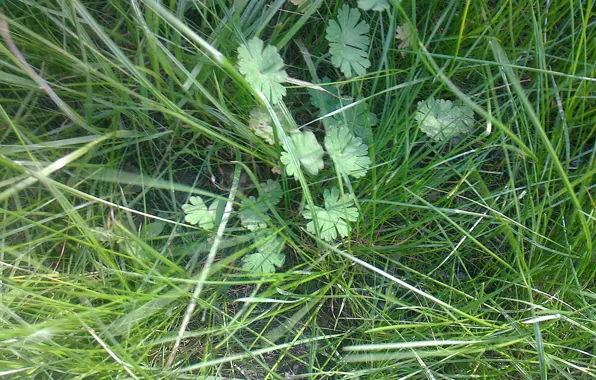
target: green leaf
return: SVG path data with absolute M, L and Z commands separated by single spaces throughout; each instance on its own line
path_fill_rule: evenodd
M 451 139 L 459 134 L 468 132 L 473 127 L 474 113 L 472 109 L 463 105 L 458 105 L 448 100 L 438 99 L 437 101 L 434 97 L 429 100 L 418 102 L 418 108 L 415 117 L 421 130 L 431 138 L 438 141 Z
M 257 37 L 253 37 L 247 44 L 240 46 L 238 50 L 239 64 L 239 70 L 245 77 L 248 82 L 256 89 L 262 92 L 271 103 L 276 104 L 281 101 L 286 94 L 286 88 L 281 84 L 287 80 L 287 73 L 283 68 L 285 64 L 274 46 L 270 46 L 265 47 L 264 42 Z
M 285 261 L 285 256 L 282 251 L 285 244 L 284 240 L 278 236 L 273 236 L 273 231 L 269 230 L 265 230 L 256 235 L 254 239 L 255 244 L 262 244 L 258 247 L 257 252 L 244 256 L 242 260 L 242 267 L 244 270 L 258 273 L 274 273 L 278 267 L 281 267 Z
M 356 136 L 362 139 L 363 142 L 369 143 L 372 139 L 372 131 L 371 126 L 377 125 L 377 117 L 374 113 L 368 112 L 368 108 L 367 104 L 363 102 L 347 109 L 333 116 L 329 122 L 329 126 L 333 126 L 340 127 L 345 126 Z M 351 104 L 349 103 L 339 107 L 338 109 L 344 106 Z
M 102 243 L 107 243 L 111 244 L 119 242 L 123 239 L 121 237 L 117 235 L 113 232 L 104 227 L 92 227 L 91 230 L 97 240 Z
M 353 222 L 357 220 L 358 216 L 358 210 L 353 205 L 353 201 L 350 196 L 346 196 L 340 199 L 340 192 L 335 186 L 330 192 L 327 188 L 324 192 L 324 200 L 325 208 L 314 206 L 314 210 L 307 209 L 303 212 L 303 216 L 307 219 L 313 219 L 316 213 L 317 222 L 321 238 L 327 241 L 332 241 L 336 239 L 338 235 L 342 237 L 348 236 L 349 232 L 349 221 Z M 315 235 L 316 233 L 314 221 L 307 223 L 307 230 Z
M 388 0 L 358 0 L 358 7 L 363 10 L 366 11 L 370 10 L 377 11 L 382 11 L 386 10 L 390 8 L 390 6 L 387 1 Z
M 146 236 L 149 238 L 154 238 L 160 236 L 160 235 L 163 231 L 166 225 L 167 224 L 163 221 L 159 220 L 154 220 L 153 222 L 149 223 L 145 226 Z
M 333 65 L 341 70 L 347 78 L 351 78 L 355 72 L 356 75 L 364 75 L 367 69 L 371 64 L 368 58 L 368 50 L 370 39 L 368 35 L 369 27 L 366 22 L 360 20 L 360 13 L 357 9 L 353 9 L 344 4 L 338 13 L 337 21 L 331 20 L 326 30 L 326 37 L 330 45 L 331 61 Z
M 220 219 L 223 212 L 222 207 L 226 204 L 217 199 L 213 200 L 208 209 L 201 197 L 197 196 L 189 197 L 189 203 L 183 205 L 182 208 L 186 214 L 185 221 L 192 225 L 197 225 L 206 230 L 212 230 L 216 221 Z
M 266 183 L 260 183 L 261 187 L 264 194 L 265 199 L 269 201 L 274 205 L 278 204 L 282 197 L 283 193 L 281 186 L 276 180 L 268 179 Z
M 275 143 L 274 130 L 275 126 L 271 117 L 267 111 L 257 107 L 251 111 L 249 122 L 249 127 L 255 134 L 263 139 L 269 144 L 274 145 Z M 281 111 L 277 105 L 274 108 L 275 113 L 283 128 L 287 133 L 293 130 L 282 111 Z M 279 140 L 280 144 L 283 144 L 283 141 Z
M 312 132 L 307 131 L 290 134 L 290 148 L 284 145 L 283 147 L 286 152 L 282 152 L 280 160 L 286 167 L 287 174 L 291 176 L 295 176 L 299 169 L 293 163 L 289 152 L 292 151 L 300 165 L 302 165 L 307 172 L 313 175 L 317 175 L 319 171 L 324 167 L 323 157 L 324 153 L 323 149 Z
M 258 201 L 255 197 L 251 196 L 242 201 L 242 208 L 239 212 L 238 215 L 241 221 L 242 226 L 246 228 L 251 231 L 253 231 L 267 227 L 267 223 L 270 219 L 269 215 L 266 214 L 268 208 L 265 203 Z
M 361 138 L 363 142 L 368 143 L 372 140 L 372 132 L 371 127 L 377 124 L 377 116 L 373 113 L 369 112 L 367 103 L 363 102 L 322 120 L 325 127 L 336 126 L 338 127 L 345 126 L 356 136 Z M 309 89 L 312 104 L 319 109 L 317 117 L 323 117 L 332 112 L 352 104 L 351 101 L 342 100 L 343 96 L 340 90 L 335 86 L 326 86 L 326 89 L 333 94 L 312 89 Z M 322 83 L 330 83 L 329 77 L 323 78 Z
M 344 173 L 355 178 L 363 177 L 370 166 L 371 160 L 368 154 L 368 149 L 367 145 L 363 144 L 361 139 L 352 135 L 347 127 L 331 127 L 327 132 L 325 139 L 325 146 L 328 153 L 333 160 L 337 168 Z
M 311 88 L 307 90 L 311 96 L 311 103 L 319 109 L 318 116 L 322 117 L 335 110 L 339 108 L 340 104 L 340 98 L 343 96 L 339 87 L 335 85 L 329 85 L 324 87 L 326 91 L 323 91 Z M 328 77 L 324 77 L 321 82 L 321 84 L 327 84 L 331 82 L 331 81 Z

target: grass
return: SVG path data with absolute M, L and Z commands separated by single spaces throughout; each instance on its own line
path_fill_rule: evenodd
M 157 1 L 7 0 L 2 5 L 0 56 L 0 317 L 0 374 L 13 378 L 222 378 L 250 379 L 323 378 L 562 378 L 596 378 L 595 208 L 596 108 L 596 27 L 593 1 L 415 1 L 393 2 L 389 12 L 362 12 L 371 29 L 371 67 L 366 75 L 347 80 L 331 65 L 323 30 L 342 4 L 315 0 L 301 9 L 286 1 Z M 307 83 L 328 76 L 347 96 L 362 97 L 378 118 L 369 147 L 372 168 L 365 177 L 348 183 L 329 166 L 317 177 L 302 173 L 299 181 L 271 171 L 279 166 L 279 148 L 265 144 L 246 127 L 251 110 L 262 102 L 235 68 L 238 46 L 256 35 L 278 48 L 293 79 L 283 103 L 294 120 L 321 135 L 323 128 L 310 101 Z M 279 177 L 285 193 L 270 224 L 286 242 L 284 267 L 267 276 L 240 270 L 242 257 L 255 247 L 231 212 L 245 195 L 257 195 L 259 182 Z M 321 203 L 324 189 L 339 185 L 357 197 L 361 215 L 347 238 L 330 245 L 307 232 L 300 212 L 306 203 Z M 435 143 L 420 133 L 414 118 L 417 103 L 430 97 L 462 101 L 476 111 L 475 130 L 454 140 Z M 186 223 L 181 207 L 192 194 L 227 201 L 229 212 L 214 236 Z M 400 50 L 394 38 L 396 26 L 408 24 L 416 31 L 413 45 Z

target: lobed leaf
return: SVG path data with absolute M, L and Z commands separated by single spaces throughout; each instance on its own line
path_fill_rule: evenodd
M 356 9 L 352 9 L 347 5 L 343 5 L 338 14 L 337 20 L 331 20 L 326 30 L 326 38 L 329 42 L 330 48 L 330 52 L 332 57 L 331 61 L 334 66 L 340 69 L 347 78 L 351 78 L 355 75 L 364 75 L 367 69 L 371 64 L 368 58 L 368 50 L 370 39 L 368 35 L 369 27 L 366 22 L 360 20 L 360 12 Z
M 274 46 L 265 46 L 263 41 L 256 37 L 249 40 L 247 45 L 240 46 L 238 50 L 239 64 L 239 70 L 245 77 L 248 82 L 256 89 L 262 92 L 269 101 L 273 104 L 279 103 L 286 94 L 286 88 L 281 84 L 287 80 L 287 74 L 284 68 L 284 62 Z
M 323 149 L 312 132 L 307 131 L 290 134 L 290 147 L 284 146 L 285 152 L 282 152 L 280 160 L 286 167 L 287 174 L 294 177 L 300 169 L 294 165 L 289 152 L 292 151 L 300 165 L 309 173 L 313 175 L 317 175 L 319 171 L 324 167 L 323 157 L 324 153 Z
M 282 267 L 285 261 L 285 256 L 282 251 L 285 244 L 283 239 L 278 236 L 273 236 L 273 231 L 269 230 L 265 230 L 260 233 L 256 234 L 254 240 L 255 244 L 261 244 L 256 252 L 244 256 L 242 260 L 242 268 L 247 271 L 259 273 L 274 273 L 278 267 Z
M 221 206 L 225 204 L 217 199 L 215 199 L 208 208 L 200 196 L 194 196 L 189 198 L 189 203 L 183 205 L 182 208 L 186 214 L 185 221 L 192 225 L 197 225 L 206 230 L 213 229 L 215 223 L 221 216 Z
M 337 168 L 344 173 L 355 178 L 359 178 L 364 176 L 371 164 L 371 160 L 368 154 L 368 146 L 362 143 L 361 139 L 352 135 L 347 127 L 344 126 L 340 127 L 332 127 L 328 129 L 325 139 L 325 146 L 328 153 L 333 160 Z
M 452 101 L 440 99 L 436 100 L 434 97 L 426 101 L 422 101 L 418 102 L 418 108 L 415 117 L 422 132 L 423 132 L 433 139 L 438 141 L 451 139 L 459 134 L 468 132 L 473 127 L 474 114 L 473 110 L 466 106 L 454 104 Z
M 314 206 L 314 210 L 310 209 L 303 211 L 304 218 L 309 219 L 317 218 L 317 222 L 319 229 L 320 236 L 323 240 L 332 241 L 336 239 L 338 235 L 342 237 L 348 236 L 350 227 L 348 222 L 353 222 L 357 220 L 358 216 L 358 210 L 353 205 L 353 201 L 350 196 L 346 196 L 340 199 L 340 192 L 335 186 L 330 192 L 327 188 L 324 192 L 324 201 L 325 207 Z M 314 221 L 307 223 L 307 231 L 316 234 Z
M 388 10 L 390 7 L 389 3 L 385 0 L 358 0 L 358 7 L 363 10 L 366 11 L 370 10 L 377 11 L 381 11 Z

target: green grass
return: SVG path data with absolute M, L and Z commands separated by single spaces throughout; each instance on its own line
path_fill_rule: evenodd
M 593 1 L 394 1 L 389 12 L 362 12 L 371 29 L 370 67 L 367 75 L 347 80 L 331 65 L 324 30 L 342 4 L 317 0 L 301 9 L 285 1 L 158 1 L 5 0 L 0 53 L 0 374 L 12 378 L 229 378 L 241 379 L 328 378 L 394 379 L 493 378 L 596 378 L 596 163 L 596 26 Z M 237 47 L 255 35 L 278 48 L 291 78 L 316 84 L 326 75 L 350 97 L 363 97 L 378 119 L 368 151 L 374 164 L 366 176 L 348 183 L 330 166 L 316 177 L 303 173 L 298 181 L 271 171 L 279 166 L 279 148 L 267 145 L 247 128 L 250 111 L 262 102 L 236 69 Z M 258 195 L 258 183 L 279 177 L 285 194 L 270 223 L 286 243 L 284 267 L 268 276 L 241 271 L 241 258 L 255 247 L 232 213 L 214 236 L 185 223 L 181 207 L 191 195 L 221 199 L 237 209 L 243 195 Z M 323 190 L 338 185 L 357 197 L 361 215 L 347 238 L 330 245 L 307 232 L 301 212 L 307 203 L 321 204 Z M 455 140 L 435 143 L 421 133 L 414 119 L 417 103 L 430 97 L 462 101 L 476 111 L 475 130 Z M 322 136 L 323 128 L 310 101 L 307 84 L 288 84 L 284 104 L 296 123 Z M 418 43 L 401 50 L 393 37 L 398 25 L 412 24 Z

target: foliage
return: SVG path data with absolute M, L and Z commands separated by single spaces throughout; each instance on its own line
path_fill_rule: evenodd
M 283 191 L 279 182 L 275 181 L 269 178 L 266 183 L 261 183 L 260 185 L 264 194 L 264 200 L 268 200 L 271 204 L 275 205 L 279 203 L 283 195 Z
M 329 41 L 330 51 L 332 57 L 331 61 L 334 66 L 340 69 L 347 78 L 351 78 L 355 75 L 364 75 L 367 69 L 371 64 L 368 58 L 368 50 L 370 39 L 368 35 L 369 27 L 367 23 L 360 19 L 360 12 L 356 9 L 352 9 L 347 5 L 343 5 L 339 12 L 336 20 L 331 20 L 326 30 L 326 39 Z
M 330 93 L 313 89 L 309 89 L 312 104 L 319 109 L 317 117 L 324 117 L 328 114 L 341 109 L 344 110 L 329 117 L 323 118 L 323 122 L 326 127 L 334 126 L 339 127 L 346 126 L 355 136 L 360 137 L 366 144 L 372 140 L 372 132 L 371 127 L 377 125 L 377 116 L 368 110 L 368 106 L 366 102 L 359 102 L 360 99 L 355 100 L 358 104 L 351 106 L 354 102 L 349 99 L 343 97 L 342 93 L 339 88 L 332 86 L 326 86 Z M 330 83 L 329 78 L 324 78 L 322 83 Z
M 265 46 L 263 41 L 256 37 L 249 40 L 247 45 L 242 45 L 238 48 L 239 70 L 245 77 L 248 82 L 256 89 L 262 92 L 271 103 L 275 104 L 279 103 L 286 94 L 286 90 L 282 85 L 287 79 L 287 74 L 283 68 L 285 64 L 274 46 Z
M 256 252 L 244 256 L 242 260 L 242 268 L 248 272 L 257 273 L 273 273 L 285 263 L 285 256 L 282 252 L 284 241 L 281 237 L 273 234 L 273 231 L 265 230 L 259 234 L 255 235 L 254 244 L 260 244 Z
M 455 105 L 452 101 L 440 99 L 436 100 L 434 97 L 426 101 L 418 102 L 418 108 L 415 117 L 421 130 L 430 137 L 435 140 L 447 140 L 453 138 L 459 134 L 468 132 L 473 125 L 474 112 L 468 107 L 463 105 Z
M 312 132 L 309 131 L 299 132 L 290 135 L 290 146 L 288 147 L 284 145 L 285 152 L 282 152 L 281 157 L 281 161 L 285 166 L 287 175 L 296 176 L 299 169 L 291 159 L 290 152 L 294 155 L 298 164 L 302 167 L 309 173 L 313 175 L 317 175 L 319 171 L 324 167 L 323 157 L 324 153 L 323 149 Z
M 262 202 L 257 201 L 255 197 L 251 196 L 242 201 L 242 208 L 239 212 L 238 215 L 241 220 L 241 224 L 246 228 L 251 231 L 267 227 L 267 222 L 271 218 L 266 214 L 267 210 L 267 205 Z
M 208 208 L 200 196 L 194 196 L 189 198 L 188 203 L 182 205 L 182 208 L 186 214 L 185 221 L 193 225 L 197 225 L 206 230 L 212 230 L 217 220 L 221 219 L 223 203 L 216 199 L 213 200 Z
M 307 225 L 307 230 L 314 234 L 319 234 L 323 240 L 332 241 L 336 239 L 338 235 L 341 237 L 347 237 L 350 229 L 349 222 L 355 222 L 358 217 L 358 210 L 354 207 L 352 198 L 348 195 L 341 197 L 338 189 L 334 186 L 331 190 L 325 189 L 324 194 L 324 207 L 314 206 L 314 209 L 308 209 L 303 212 L 304 218 L 312 220 L 316 218 L 318 226 L 318 231 L 316 230 L 314 221 L 310 221 Z
M 379 11 L 379 12 L 390 9 L 390 6 L 387 0 L 358 0 L 358 7 L 363 10 L 366 11 L 372 10 L 375 11 Z
M 342 172 L 355 178 L 359 178 L 363 177 L 370 166 L 371 160 L 368 156 L 368 149 L 367 145 L 363 144 L 361 139 L 352 135 L 346 126 L 340 127 L 331 127 L 328 131 L 325 138 L 325 146 L 328 153 L 333 160 L 337 168 Z
M 273 145 L 275 144 L 274 124 L 268 112 L 256 106 L 250 113 L 249 128 L 258 136 L 265 140 L 268 144 Z M 274 108 L 277 117 L 281 124 L 283 129 L 288 133 L 292 130 L 284 115 L 278 107 Z M 279 143 L 281 144 L 284 142 L 280 140 Z
M 594 68 L 596 25 L 590 21 L 590 2 L 402 1 L 402 6 L 381 12 L 360 10 L 360 19 L 370 25 L 368 49 L 359 49 L 371 63 L 362 76 L 347 63 L 352 79 L 336 68 L 324 30 L 338 20 L 344 3 L 314 0 L 264 4 L 261 0 L 214 2 L 120 1 L 46 1 L 4 0 L 0 17 L 0 162 L 0 296 L 2 308 L 0 371 L 6 378 L 232 378 L 261 379 L 302 378 L 399 378 L 576 379 L 595 378 L 594 205 Z M 253 78 L 238 71 L 246 63 L 237 54 L 242 43 L 249 61 L 260 61 L 252 75 L 287 93 L 273 107 L 283 126 L 255 137 L 246 134 L 272 126 L 267 114 L 251 112 L 262 103 L 250 94 L 261 89 Z M 274 130 L 291 142 L 295 133 L 307 133 L 316 168 L 312 174 L 290 144 L 271 143 Z M 282 156 L 307 175 L 292 177 L 281 164 Z M 255 37 L 264 40 L 256 60 L 248 49 Z M 369 163 L 371 168 L 358 178 L 345 173 Z M 451 136 L 454 128 L 467 136 L 437 143 L 432 139 Z M 431 138 L 418 129 L 434 119 Z M 473 114 L 456 99 L 470 99 L 475 105 Z M 487 135 L 471 128 L 477 124 L 493 128 Z
M 410 25 L 406 23 L 406 24 L 396 26 L 396 37 L 395 35 L 396 40 L 400 41 L 399 46 L 398 44 L 398 49 L 404 49 L 402 50 L 409 49 L 412 38 L 412 30 Z M 405 53 L 401 51 L 401 56 L 404 57 Z

